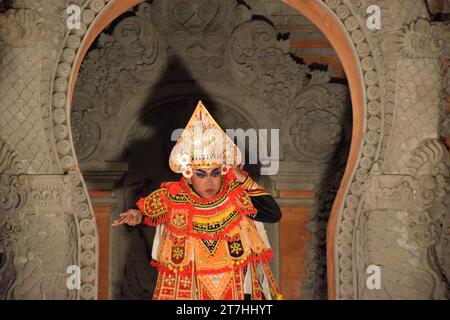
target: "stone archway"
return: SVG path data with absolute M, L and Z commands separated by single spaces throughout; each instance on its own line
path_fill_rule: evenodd
M 289 4 L 316 24 L 329 39 L 339 56 L 344 66 L 350 85 L 353 109 L 354 120 L 351 151 L 343 179 L 333 207 L 333 211 L 328 228 L 327 246 L 328 256 L 328 294 L 330 299 L 336 298 L 336 289 L 334 285 L 338 278 L 335 271 L 335 232 L 344 198 L 356 166 L 361 147 L 364 109 L 362 95 L 363 91 L 362 72 L 356 57 L 355 45 L 349 40 L 347 32 L 343 24 L 338 22 L 337 16 L 331 12 L 329 6 L 319 1 L 312 0 L 307 2 L 286 2 Z M 88 1 L 85 6 L 84 19 L 89 25 L 82 25 L 81 30 L 75 30 L 68 35 L 66 45 L 61 57 L 56 78 L 54 79 L 56 91 L 54 98 L 54 111 L 56 115 L 60 115 L 64 108 L 67 116 L 70 112 L 70 107 L 74 88 L 81 62 L 92 43 L 102 30 L 119 15 L 143 1 L 141 0 L 117 1 L 111 0 L 105 5 L 104 1 Z M 71 145 L 70 152 L 65 152 L 62 161 L 66 170 L 73 169 L 77 162 L 70 135 L 61 139 L 58 135 L 55 139 L 60 145 Z M 67 97 L 58 87 L 59 82 L 68 86 Z M 357 28 L 356 22 L 350 19 L 350 28 Z M 98 256 L 98 247 L 95 252 Z M 66 86 L 62 86 L 63 90 Z
M 327 228 L 327 261 L 328 299 L 337 299 L 336 286 L 339 281 L 339 276 L 336 272 L 336 234 L 340 221 L 346 195 L 355 171 L 359 165 L 361 148 L 363 143 L 364 127 L 366 108 L 366 104 L 364 100 L 365 84 L 363 80 L 363 72 L 360 63 L 361 58 L 358 54 L 355 41 L 350 41 L 349 31 L 361 30 L 356 18 L 352 17 L 350 9 L 347 5 L 338 1 L 319 1 L 309 0 L 305 1 L 299 0 L 284 0 L 284 2 L 291 6 L 314 23 L 329 40 L 338 55 L 343 66 L 349 83 L 352 102 L 353 120 L 352 140 L 346 168 L 337 194 L 333 205 Z M 374 70 L 374 65 L 369 63 L 367 72 Z M 358 44 L 362 45 L 366 42 L 358 40 Z M 367 56 L 369 52 L 363 52 L 363 56 Z M 342 19 L 346 21 L 344 25 Z
M 432 299 L 448 297 L 448 281 L 450 273 L 450 223 L 448 191 L 448 152 L 440 141 L 440 119 L 448 128 L 448 108 L 440 107 L 440 88 L 443 82 L 448 94 L 448 71 L 442 80 L 442 69 L 448 70 L 441 58 L 450 56 L 448 24 L 432 21 L 424 0 L 379 0 L 375 3 L 382 12 L 382 30 L 371 30 L 366 27 L 367 10 L 372 0 L 293 0 L 287 2 L 316 24 L 329 39 L 341 57 L 351 84 L 355 121 L 351 154 L 344 179 L 335 202 L 328 233 L 329 299 Z M 71 136 L 70 109 L 74 85 L 80 64 L 89 46 L 102 29 L 117 16 L 142 1 L 110 0 L 71 0 L 82 8 L 83 22 L 79 30 L 67 30 L 65 10 L 70 1 L 9 1 L 12 6 L 0 14 L 0 57 L 2 65 L 0 88 L 3 97 L 0 101 L 1 124 L 0 151 L 0 220 L 2 245 L 0 249 L 0 297 L 8 299 L 33 298 L 96 299 L 98 283 L 98 240 L 91 202 L 77 163 Z M 384 281 L 381 290 L 371 290 L 366 286 L 367 266 L 383 266 Z M 66 266 L 82 266 L 80 291 L 67 287 Z
M 329 257 L 329 298 L 343 299 L 374 298 L 412 298 L 429 299 L 445 297 L 445 287 L 450 273 L 449 238 L 450 215 L 444 210 L 448 207 L 448 152 L 439 140 L 440 111 L 448 118 L 448 111 L 439 109 L 442 74 L 442 56 L 449 56 L 449 27 L 444 23 L 430 21 L 424 0 L 380 0 L 376 3 L 383 13 L 383 28 L 377 31 L 366 28 L 368 0 L 308 0 L 288 2 L 322 29 L 345 61 L 348 78 L 361 89 L 352 88 L 353 107 L 360 104 L 354 115 L 359 114 L 353 133 L 360 138 L 353 140 L 350 161 L 334 207 L 328 235 Z M 64 11 L 70 1 L 39 1 L 12 1 L 12 7 L 0 15 L 0 56 L 3 66 L 0 87 L 5 98 L 0 101 L 1 125 L 0 150 L 3 156 L 0 167 L 2 198 L 0 203 L 3 247 L 8 247 L 0 253 L 0 273 L 8 275 L 0 280 L 2 298 L 53 297 L 96 299 L 98 276 L 98 240 L 92 208 L 75 155 L 71 136 L 69 108 L 80 62 L 96 35 L 115 17 L 140 1 L 73 0 L 83 8 L 83 22 L 80 30 L 67 31 Z M 380 264 L 387 270 L 383 289 L 371 292 L 366 287 L 366 267 Z M 70 290 L 65 283 L 67 275 L 64 269 L 69 265 L 82 265 L 81 290 Z M 390 197 L 389 192 L 400 196 Z M 379 248 L 387 248 L 388 254 Z
M 328 228 L 328 298 L 333 299 L 352 299 L 361 297 L 357 287 L 365 282 L 357 277 L 365 273 L 364 264 L 358 265 L 355 249 L 365 251 L 365 247 L 355 247 L 353 238 L 358 237 L 355 227 L 359 220 L 365 192 L 363 186 L 367 179 L 377 172 L 377 163 L 382 162 L 385 175 L 371 179 L 388 187 L 388 181 L 401 179 L 402 175 L 423 174 L 420 170 L 404 169 L 408 159 L 427 148 L 440 151 L 431 157 L 438 164 L 446 160 L 436 133 L 438 94 L 434 88 L 440 84 L 438 60 L 446 49 L 443 41 L 445 26 L 424 21 L 427 17 L 423 1 L 380 1 L 380 5 L 386 14 L 385 18 L 386 28 L 380 33 L 373 32 L 365 27 L 365 19 L 368 2 L 363 0 L 349 2 L 341 0 L 293 0 L 285 2 L 309 19 L 326 35 L 338 54 L 345 69 L 351 90 L 354 122 L 351 150 L 344 176 L 334 204 Z M 53 107 L 54 133 L 61 165 L 66 173 L 71 172 L 82 193 L 86 193 L 80 174 L 76 169 L 76 157 L 66 124 L 75 81 L 80 64 L 91 43 L 104 27 L 120 14 L 143 1 L 103 1 L 85 1 L 84 19 L 88 24 L 78 31 L 72 31 L 67 35 L 65 48 L 60 59 L 54 83 Z M 429 108 L 425 131 L 419 120 L 406 121 L 403 119 L 417 117 L 424 100 Z M 80 242 L 87 252 L 93 252 L 92 237 L 94 231 L 88 223 L 81 231 L 89 233 L 88 241 Z M 428 37 L 436 41 L 432 47 L 422 48 L 420 40 Z M 86 197 L 79 197 L 81 207 L 86 211 L 90 200 Z M 388 210 L 398 210 L 408 203 L 392 203 Z M 405 93 L 409 89 L 414 98 L 405 98 Z M 402 137 L 401 128 L 408 128 L 408 133 Z M 393 261 L 394 268 L 401 269 L 401 264 Z M 428 226 L 414 224 L 415 229 Z M 395 130 L 396 135 L 390 134 L 391 127 Z M 412 184 L 412 188 L 427 188 Z M 94 296 L 90 293 L 82 296 L 89 298 Z M 393 120 L 394 111 L 400 115 Z M 406 108 L 412 102 L 415 108 Z M 427 293 L 423 297 L 435 297 Z M 428 265 L 423 258 L 420 263 Z M 449 176 L 443 170 L 442 176 Z M 429 244 L 423 245 L 426 251 Z M 382 188 L 374 186 L 375 191 Z M 94 288 L 90 285 L 86 291 Z M 423 75 L 430 75 L 424 80 Z M 393 279 L 401 277 L 396 274 Z M 408 42 L 412 38 L 418 40 Z

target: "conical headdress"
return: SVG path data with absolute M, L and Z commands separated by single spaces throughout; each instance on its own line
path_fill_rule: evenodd
M 193 169 L 202 168 L 208 168 L 221 165 L 223 174 L 227 173 L 229 168 L 236 164 L 240 164 L 242 156 L 239 149 L 220 127 L 207 110 L 201 101 L 199 101 L 195 110 L 189 121 L 171 152 L 169 159 L 169 165 L 172 171 L 183 174 L 187 178 L 191 177 L 193 173 Z

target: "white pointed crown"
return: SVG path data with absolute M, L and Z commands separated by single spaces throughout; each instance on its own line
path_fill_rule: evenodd
M 187 178 L 191 177 L 194 169 L 201 168 L 208 168 L 220 165 L 222 166 L 222 173 L 226 173 L 230 167 L 236 164 L 240 164 L 242 157 L 239 149 L 220 127 L 210 114 L 201 101 L 199 101 L 194 112 L 171 152 L 169 159 L 169 165 L 172 171 L 183 174 Z

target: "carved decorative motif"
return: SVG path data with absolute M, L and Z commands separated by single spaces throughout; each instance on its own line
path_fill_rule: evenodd
M 450 31 L 446 29 L 443 25 L 432 23 L 428 20 L 420 18 L 387 37 L 383 39 L 382 46 L 386 53 L 403 56 L 409 58 L 437 58 L 441 57 L 449 45 L 450 35 Z
M 36 25 L 42 23 L 42 17 L 36 10 L 20 9 L 18 10 L 14 9 L 10 9 L 0 16 L 0 43 L 11 45 L 17 47 L 34 46 L 40 39 L 41 31 L 39 28 L 35 28 Z
M 440 66 L 439 62 L 428 59 L 423 59 L 419 60 L 403 60 L 398 63 L 397 72 L 397 96 L 394 116 L 392 133 L 387 147 L 390 154 L 385 160 L 384 167 L 387 172 L 399 172 L 404 165 L 406 158 L 415 147 L 420 140 L 437 134 L 437 126 L 436 122 L 439 112 L 438 106 L 439 102 L 441 78 L 439 70 Z
M 442 245 L 445 234 L 441 228 L 449 212 L 445 206 L 445 202 L 448 196 L 449 174 L 449 167 L 450 163 L 447 151 L 438 140 L 430 139 L 421 142 L 411 155 L 407 164 L 407 175 L 390 175 L 382 174 L 378 167 L 374 168 L 368 184 L 360 226 L 361 230 L 358 246 L 362 246 L 359 256 L 360 262 L 364 261 L 362 268 L 370 264 L 381 265 L 384 283 L 381 290 L 375 293 L 365 287 L 365 281 L 360 279 L 361 298 L 384 298 L 405 299 L 409 298 L 436 299 L 448 298 L 447 288 L 448 282 L 447 278 L 442 276 L 448 268 L 446 254 L 442 252 Z M 383 245 L 391 247 L 382 257 L 380 249 Z M 411 290 L 396 287 L 398 283 L 402 283 Z M 422 286 L 413 285 L 419 280 L 424 282 Z M 386 218 L 390 223 L 384 225 Z M 397 255 L 391 255 L 396 251 Z
M 366 120 L 367 125 L 363 134 L 362 153 L 359 158 L 352 178 L 344 198 L 344 206 L 339 214 L 335 239 L 336 245 L 336 254 L 335 269 L 337 277 L 336 282 L 336 298 L 341 299 L 350 299 L 362 297 L 361 290 L 354 281 L 356 275 L 360 284 L 365 285 L 365 266 L 358 265 L 357 270 L 353 268 L 355 259 L 365 251 L 375 250 L 360 243 L 354 248 L 354 237 L 364 225 L 372 224 L 375 228 L 377 223 L 366 220 L 377 216 L 360 214 L 361 208 L 361 196 L 367 192 L 364 187 L 368 174 L 374 163 L 382 164 L 387 155 L 391 157 L 392 148 L 387 150 L 388 137 L 397 137 L 391 131 L 391 127 L 397 128 L 393 122 L 394 105 L 397 99 L 405 99 L 405 93 L 396 89 L 397 59 L 411 56 L 411 39 L 424 39 L 416 33 L 423 27 L 422 21 L 413 26 L 412 23 L 421 18 L 426 18 L 426 9 L 423 1 L 380 1 L 379 5 L 383 13 L 383 28 L 379 30 L 368 30 L 364 24 L 368 2 L 364 0 L 349 2 L 337 0 L 323 0 L 342 21 L 351 38 L 361 65 L 364 82 L 366 88 L 365 103 L 367 107 Z M 420 66 L 427 66 L 429 62 L 436 63 L 431 60 L 427 61 L 417 60 L 405 63 L 418 64 L 419 68 L 409 75 L 408 81 L 412 78 L 417 80 L 417 88 L 410 91 L 430 104 L 432 99 L 427 100 L 426 89 L 418 86 L 427 85 L 431 83 L 438 88 L 436 74 L 438 70 L 420 71 Z M 437 51 L 430 50 L 426 52 L 421 40 L 419 43 L 412 42 L 417 53 L 413 57 L 437 57 Z M 396 225 L 396 217 L 384 215 L 377 220 L 385 226 Z M 436 122 L 418 125 L 416 133 L 425 129 L 437 132 Z M 374 231 L 367 232 L 367 238 L 373 237 L 373 243 L 380 243 L 381 239 L 377 235 L 376 229 L 369 229 Z M 389 41 L 398 43 L 397 52 L 389 52 L 385 44 Z M 431 136 L 416 137 L 414 144 L 409 143 L 409 153 L 417 146 L 418 141 Z M 431 105 L 420 110 L 434 112 L 435 106 Z M 412 131 L 407 134 L 409 140 L 415 133 Z M 425 116 L 423 120 L 433 119 L 434 116 Z M 400 293 L 402 289 L 397 287 L 392 289 Z M 402 30 L 405 24 L 411 26 Z M 416 290 L 411 296 L 419 294 Z M 389 253 L 383 252 L 385 257 Z M 404 146 L 409 142 L 404 141 Z M 402 143 L 400 138 L 398 143 Z
M 169 1 L 155 0 L 151 6 L 152 19 L 158 29 L 172 49 L 175 50 L 175 55 L 181 58 L 194 77 L 214 77 L 225 71 L 226 50 L 230 35 L 235 27 L 244 21 L 250 20 L 251 14 L 245 5 L 239 5 L 236 1 L 204 0 L 196 0 L 192 1 L 180 0 Z
M 25 206 L 27 198 L 27 191 L 24 187 L 23 177 L 17 176 L 23 173 L 21 166 L 20 159 L 17 153 L 11 150 L 7 143 L 0 140 L 0 222 L 2 219 L 2 214 L 11 214 L 20 211 Z
M 76 96 L 74 100 L 75 111 L 72 112 L 72 134 L 75 148 L 77 152 L 77 156 L 80 162 L 81 161 L 89 159 L 96 151 L 100 142 L 101 136 L 101 127 L 99 123 L 92 114 L 92 113 L 88 115 L 88 110 L 92 110 L 91 108 L 82 110 L 80 106 L 79 96 Z
M 0 126 L 2 129 L 2 139 L 10 144 L 14 146 L 14 151 L 18 153 L 22 160 L 22 167 L 25 173 L 35 174 L 38 173 L 49 173 L 52 169 L 52 162 L 47 160 L 52 158 L 47 142 L 46 134 L 41 119 L 42 118 L 39 101 L 40 95 L 40 85 L 42 61 L 42 57 L 35 49 L 26 47 L 20 48 L 13 48 L 9 46 L 0 46 L 3 66 L 2 67 L 2 74 L 0 78 L 0 94 L 5 97 L 0 105 L 0 111 L 2 115 L 0 118 Z
M 4 281 L 9 283 L 8 288 L 2 294 L 11 299 L 28 299 L 32 298 L 53 299 L 69 299 L 76 298 L 77 292 L 68 290 L 66 284 L 67 277 L 65 273 L 67 266 L 77 264 L 78 260 L 76 246 L 76 225 L 72 215 L 71 194 L 68 189 L 68 184 L 64 182 L 64 176 L 48 175 L 35 175 L 31 176 L 22 176 L 24 187 L 27 191 L 28 196 L 26 204 L 18 211 L 13 214 L 9 213 L 0 216 L 0 245 L 6 257 L 15 256 L 13 263 L 0 275 Z M 58 257 L 56 262 L 54 256 Z
M 323 85 L 310 86 L 305 92 L 297 96 L 286 114 L 282 128 L 285 128 L 285 134 L 290 137 L 284 139 L 290 143 L 286 150 L 286 161 L 292 157 L 297 160 L 318 160 L 322 161 L 327 160 L 333 156 L 342 140 L 349 128 L 346 128 L 346 124 L 350 122 L 348 109 L 348 92 L 346 86 L 335 84 L 325 84 Z
M 288 105 L 294 98 L 305 86 L 309 81 L 307 77 L 309 70 L 307 66 L 295 63 L 287 54 L 286 45 L 282 42 L 276 40 L 275 29 L 265 21 L 249 21 L 236 28 L 231 36 L 230 42 L 231 74 L 235 80 L 254 97 L 258 96 L 263 100 L 268 100 L 272 103 Z
M 150 86 L 160 73 L 161 62 L 165 60 L 165 48 L 159 39 L 158 34 L 150 19 L 150 7 L 149 3 L 143 3 L 138 8 L 134 16 L 125 18 L 117 24 L 110 35 L 104 32 L 99 37 L 97 43 L 97 49 L 89 52 L 83 62 L 75 90 L 84 92 L 88 95 L 95 98 L 97 104 L 96 108 L 100 108 L 104 117 L 109 117 L 117 113 L 114 107 L 120 106 L 125 98 L 140 91 L 144 88 Z M 79 106 L 75 103 L 74 110 L 79 112 Z
M 11 293 L 14 283 L 16 279 L 16 274 L 13 263 L 14 257 L 14 253 L 6 251 L 0 249 L 0 300 L 9 300 L 13 299 L 12 293 Z

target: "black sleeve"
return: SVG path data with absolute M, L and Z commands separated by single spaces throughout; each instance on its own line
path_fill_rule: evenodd
M 257 210 L 256 215 L 250 217 L 255 220 L 266 223 L 274 223 L 279 222 L 282 216 L 281 210 L 276 202 L 272 196 L 268 195 L 261 195 L 259 196 L 254 196 L 250 197 L 251 201 L 253 205 Z

